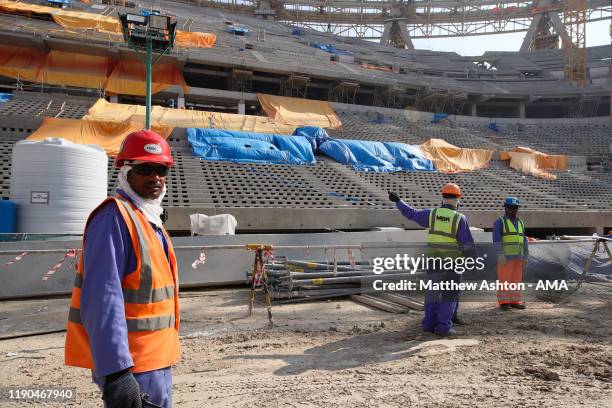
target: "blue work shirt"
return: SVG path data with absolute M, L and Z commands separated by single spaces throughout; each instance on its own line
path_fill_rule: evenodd
M 136 269 L 136 256 L 127 226 L 115 203 L 110 202 L 99 209 L 89 223 L 85 231 L 84 248 L 84 267 L 85 271 L 81 291 L 80 307 L 81 319 L 89 338 L 91 352 L 94 365 L 93 375 L 98 378 L 135 366 L 129 350 L 123 293 L 121 283 L 125 276 Z M 168 244 L 161 229 L 151 224 L 165 251 L 168 257 Z M 129 198 L 122 190 L 118 190 L 119 194 L 129 201 Z
M 502 234 L 503 230 L 503 226 L 501 218 L 498 218 L 495 222 L 493 228 L 492 235 L 494 247 L 498 254 L 503 254 Z M 511 259 L 525 258 L 528 257 L 528 240 L 526 234 L 524 237 L 523 255 L 506 255 L 506 258 Z M 514 226 L 514 228 L 518 230 L 518 217 L 511 218 L 503 215 L 503 218 L 510 220 Z
M 475 258 L 477 256 L 473 238 L 466 219 L 465 216 L 461 216 L 457 231 L 457 240 L 461 246 L 464 256 L 467 256 Z M 396 206 L 404 217 L 415 222 L 421 226 L 426 228 L 430 227 L 429 223 L 430 215 L 432 209 L 419 210 L 412 207 L 402 200 L 396 202 Z M 443 205 L 440 207 L 454 210 L 453 206 L 447 205 Z

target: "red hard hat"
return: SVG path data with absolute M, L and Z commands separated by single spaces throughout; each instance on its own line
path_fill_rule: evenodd
M 462 196 L 461 191 L 458 185 L 454 183 L 448 183 L 443 186 L 441 193 L 444 195 L 452 195 L 457 197 L 461 197 Z
M 173 166 L 173 159 L 170 150 L 170 146 L 164 138 L 155 132 L 148 130 L 139 130 L 131 133 L 127 135 L 122 144 L 118 155 L 115 162 L 115 167 L 122 167 L 125 161 L 130 161 L 134 160 L 147 162 L 164 164 L 168 166 Z

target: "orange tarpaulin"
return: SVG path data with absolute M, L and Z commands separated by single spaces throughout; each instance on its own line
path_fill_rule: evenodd
M 117 154 L 124 139 L 131 132 L 143 129 L 143 125 L 132 122 L 105 122 L 85 120 L 56 118 L 45 117 L 40 127 L 25 140 L 30 140 L 41 141 L 48 137 L 63 138 L 74 143 L 83 144 L 93 144 L 102 147 L 109 155 L 114 156 Z M 171 129 L 154 127 L 153 130 L 165 137 L 171 133 Z
M 278 96 L 263 94 L 257 94 L 258 99 L 263 109 L 266 113 L 268 117 L 273 119 L 277 122 L 298 126 L 316 126 L 334 129 L 340 128 L 341 122 L 328 101 L 322 101 Z
M 216 43 L 216 35 L 208 33 L 196 32 L 181 31 L 177 30 L 175 40 L 175 44 L 183 47 L 190 48 L 212 48 Z
M 146 95 L 145 71 L 145 65 L 137 59 L 119 61 L 108 78 L 105 88 L 106 92 L 114 94 L 135 95 L 142 96 Z M 183 88 L 184 93 L 188 93 L 189 89 L 181 72 L 175 64 L 167 61 L 160 61 L 153 67 L 152 80 L 152 93 L 154 94 L 174 86 L 179 86 Z
M 493 150 L 460 148 L 449 143 L 441 139 L 431 139 L 420 145 L 421 149 L 427 158 L 433 162 L 437 170 L 444 173 L 453 173 L 463 171 L 468 171 L 487 167 L 491 159 Z
M 174 109 L 157 106 L 152 106 L 151 122 L 158 126 L 187 128 L 191 127 L 202 128 L 212 128 L 228 130 L 249 131 L 259 133 L 292 134 L 296 127 L 289 125 L 279 124 L 266 117 L 215 112 L 199 111 L 180 109 Z M 102 121 L 130 121 L 144 124 L 145 116 L 145 106 L 111 103 L 103 99 L 99 99 L 89 110 L 87 115 L 82 119 L 88 119 Z
M 34 14 L 46 17 L 50 17 L 60 26 L 70 29 L 92 30 L 102 32 L 120 35 L 122 34 L 121 26 L 120 22 L 117 18 L 93 13 L 79 11 L 67 10 L 33 4 L 0 0 L 0 10 L 6 13 L 22 15 L 30 17 Z M 176 43 L 181 46 L 191 48 L 210 48 L 214 46 L 216 42 L 216 35 L 207 33 L 177 31 L 176 39 Z M 117 40 L 123 41 L 122 37 Z
M 371 70 L 374 70 L 386 72 L 392 72 L 392 68 L 387 67 L 379 66 L 363 63 L 360 66 L 363 68 Z
M 54 11 L 60 11 L 54 8 L 40 5 L 26 3 L 16 2 L 5 0 L 0 0 L 0 10 L 6 13 L 24 15 L 29 17 L 33 14 L 50 14 Z
M 108 57 L 83 54 L 78 54 L 62 51 L 52 50 L 47 54 L 42 72 L 42 78 L 37 81 L 46 84 L 55 84 L 89 88 L 103 88 L 106 82 L 109 68 L 109 62 Z
M 545 179 L 556 180 L 557 176 L 545 170 L 550 169 L 567 170 L 568 166 L 568 156 L 564 155 L 549 155 L 530 148 L 518 146 L 510 151 L 501 151 L 499 155 L 501 160 L 509 160 L 509 166 L 526 174 Z
M 0 76 L 12 78 L 18 78 L 22 80 L 34 82 L 38 80 L 44 57 L 44 52 L 38 49 L 27 47 L 20 47 L 9 45 L 0 45 Z
M 29 17 L 33 14 L 45 16 L 50 16 L 58 24 L 64 27 L 71 28 L 91 29 L 99 31 L 121 34 L 121 26 L 117 18 L 91 13 L 66 10 L 51 7 L 19 2 L 12 2 L 4 0 L 0 0 L 0 10 L 7 13 L 25 15 Z
M 68 11 L 57 11 L 52 14 L 52 17 L 55 22 L 63 27 L 71 29 L 89 29 L 97 31 L 118 34 L 122 33 L 120 21 L 115 18 L 92 13 Z

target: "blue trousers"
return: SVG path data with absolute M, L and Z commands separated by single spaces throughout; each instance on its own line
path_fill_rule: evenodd
M 446 334 L 453 326 L 452 320 L 457 311 L 459 302 L 459 291 L 447 290 L 427 290 L 425 294 L 424 317 L 422 323 L 422 327 L 423 331 L 432 332 L 439 334 Z M 453 271 L 443 271 L 429 270 L 427 273 L 428 280 L 435 284 L 445 281 L 450 281 L 461 282 L 461 275 L 457 274 Z
M 140 385 L 141 393 L 149 394 L 149 400 L 152 402 L 165 408 L 172 408 L 172 367 L 165 368 L 152 371 L 138 373 L 134 373 L 134 377 Z M 104 378 L 92 375 L 93 382 L 102 390 L 103 388 Z

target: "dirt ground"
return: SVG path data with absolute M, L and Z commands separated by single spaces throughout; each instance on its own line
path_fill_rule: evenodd
M 420 312 L 401 315 L 382 312 L 346 300 L 275 306 L 273 310 L 275 327 L 268 329 L 265 308 L 258 305 L 252 318 L 245 317 L 247 292 L 243 290 L 221 290 L 185 293 L 182 297 L 182 359 L 174 370 L 174 405 L 182 407 L 384 407 L 612 407 L 612 287 L 585 284 L 569 303 L 560 306 L 542 302 L 529 302 L 527 310 L 502 312 L 492 303 L 462 303 L 462 315 L 470 325 L 458 327 L 459 336 L 443 339 L 419 331 Z M 100 393 L 91 381 L 87 370 L 63 367 L 64 332 L 0 341 L 0 386 L 63 386 L 76 387 L 77 399 L 68 404 L 9 404 L 0 401 L 1 406 L 101 406 Z M 18 302 L 2 302 L 0 311 L 13 310 L 22 307 Z M 53 299 L 61 304 L 65 299 Z

